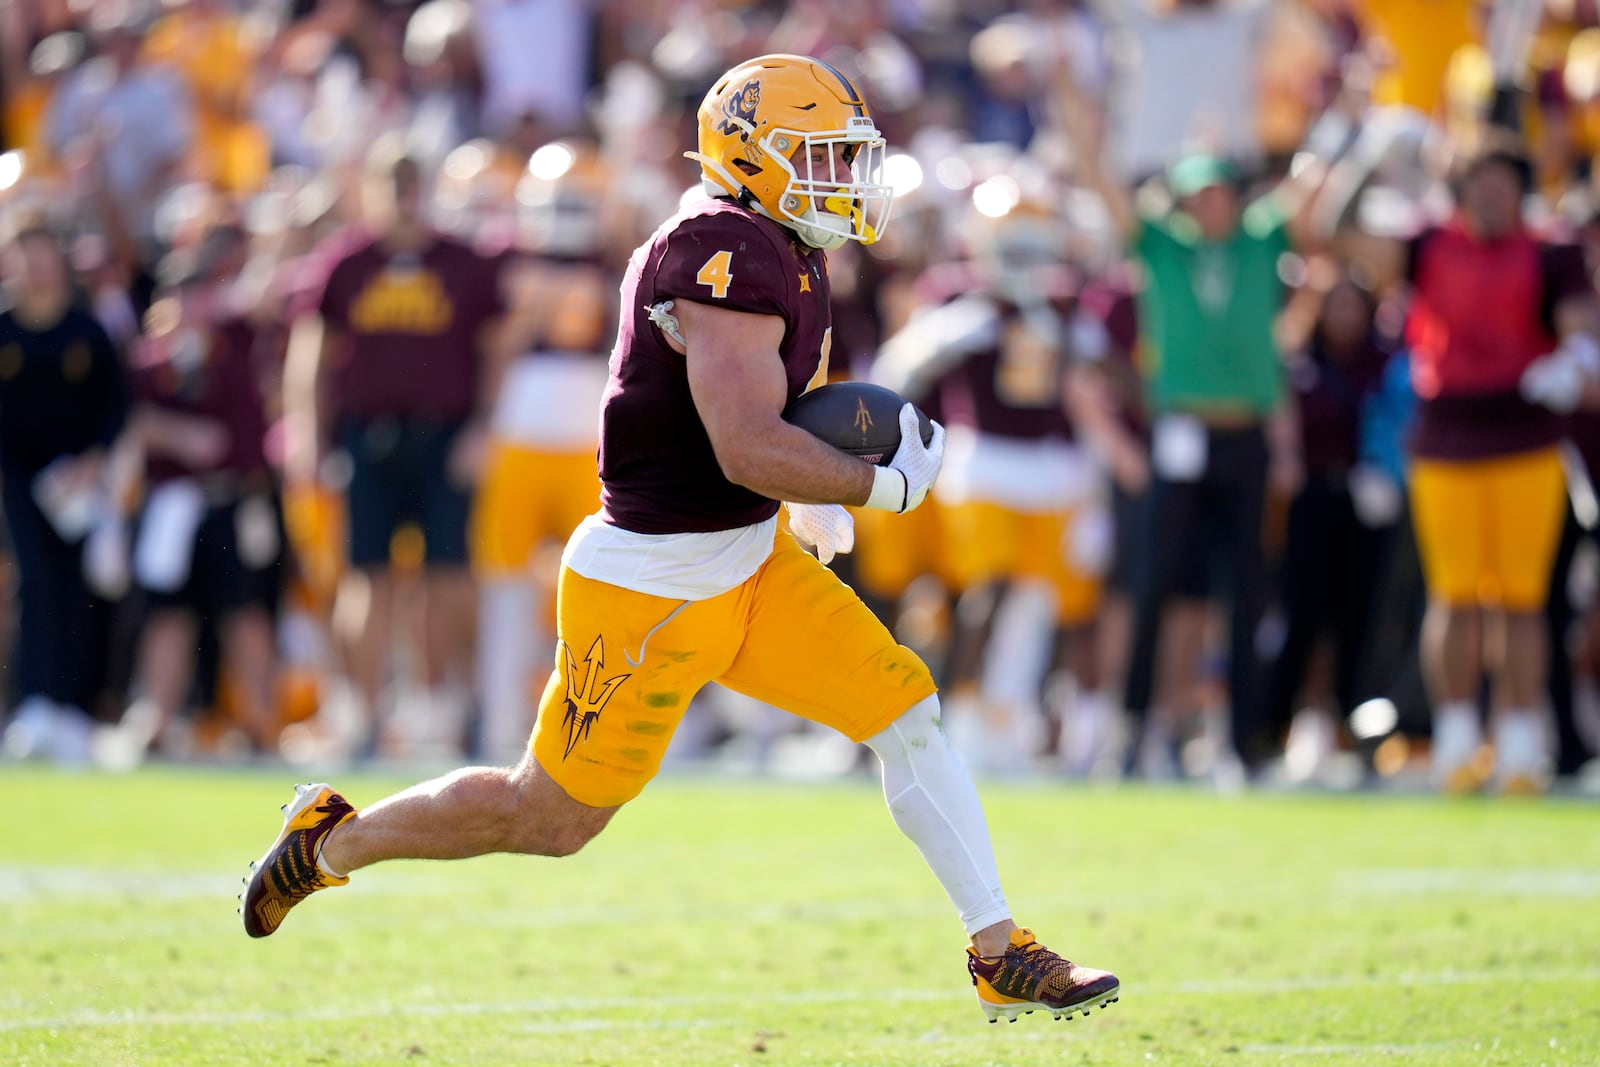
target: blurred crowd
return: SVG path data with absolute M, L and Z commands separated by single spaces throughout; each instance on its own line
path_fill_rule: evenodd
M 1600 352 L 1590 247 L 1600 235 L 1600 10 L 1592 0 L 706 0 L 0 0 L 0 211 L 7 310 L 0 317 L 0 475 L 6 519 L 6 754 L 127 768 L 146 758 L 518 758 L 552 663 L 554 577 L 565 536 L 596 506 L 595 421 L 626 257 L 698 189 L 695 108 L 715 77 L 737 60 L 776 51 L 816 55 L 856 77 L 888 142 L 895 215 L 880 242 L 829 253 L 834 296 L 829 373 L 895 387 L 949 427 L 947 463 L 930 503 L 905 517 L 857 510 L 856 550 L 831 564 L 939 674 L 950 735 L 978 773 L 1356 785 L 1392 777 L 1455 791 L 1533 792 L 1582 775 L 1600 749 L 1600 514 L 1589 473 L 1600 459 Z M 848 743 L 714 688 L 691 707 L 673 752 L 771 766 L 850 767 L 859 756 Z

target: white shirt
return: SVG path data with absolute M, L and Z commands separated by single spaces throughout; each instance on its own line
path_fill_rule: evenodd
M 706 533 L 642 534 L 613 527 L 596 514 L 585 519 L 569 539 L 563 554 L 563 565 L 589 579 L 656 596 L 676 600 L 707 600 L 738 587 L 755 574 L 773 551 L 777 526 L 777 516 L 750 526 Z

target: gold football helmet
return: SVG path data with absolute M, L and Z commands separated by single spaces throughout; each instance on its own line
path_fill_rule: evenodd
M 791 229 L 806 243 L 819 248 L 836 248 L 853 239 L 868 245 L 878 240 L 887 224 L 892 193 L 881 177 L 886 145 L 858 91 L 840 71 L 817 58 L 774 53 L 751 60 L 726 72 L 707 93 L 698 110 L 699 151 L 685 154 L 701 163 L 703 183 L 711 195 L 726 195 Z

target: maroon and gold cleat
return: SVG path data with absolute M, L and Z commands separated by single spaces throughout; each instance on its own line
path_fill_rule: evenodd
M 316 866 L 320 844 L 327 833 L 356 815 L 355 809 L 327 784 L 297 785 L 295 799 L 283 808 L 286 823 L 277 840 L 260 860 L 252 864 L 241 908 L 246 933 L 257 938 L 268 936 L 278 928 L 290 909 L 315 891 L 348 883 L 348 877 L 332 877 Z
M 1095 1006 L 1103 1007 L 1119 999 L 1120 985 L 1114 974 L 1073 964 L 1037 942 L 1030 929 L 1012 930 L 1009 945 L 1001 957 L 981 957 L 973 946 L 968 946 L 968 967 L 981 1007 L 991 1024 L 1003 1016 L 1014 1023 L 1019 1015 L 1043 1009 L 1058 1019 L 1080 1012 L 1087 1017 Z

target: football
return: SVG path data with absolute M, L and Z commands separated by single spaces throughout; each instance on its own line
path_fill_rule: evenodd
M 906 400 L 893 390 L 863 382 L 848 381 L 822 385 L 798 397 L 783 412 L 784 419 L 845 452 L 879 466 L 888 465 L 900 443 L 899 413 Z M 918 408 L 919 428 L 924 444 L 931 443 L 933 435 L 932 421 Z

